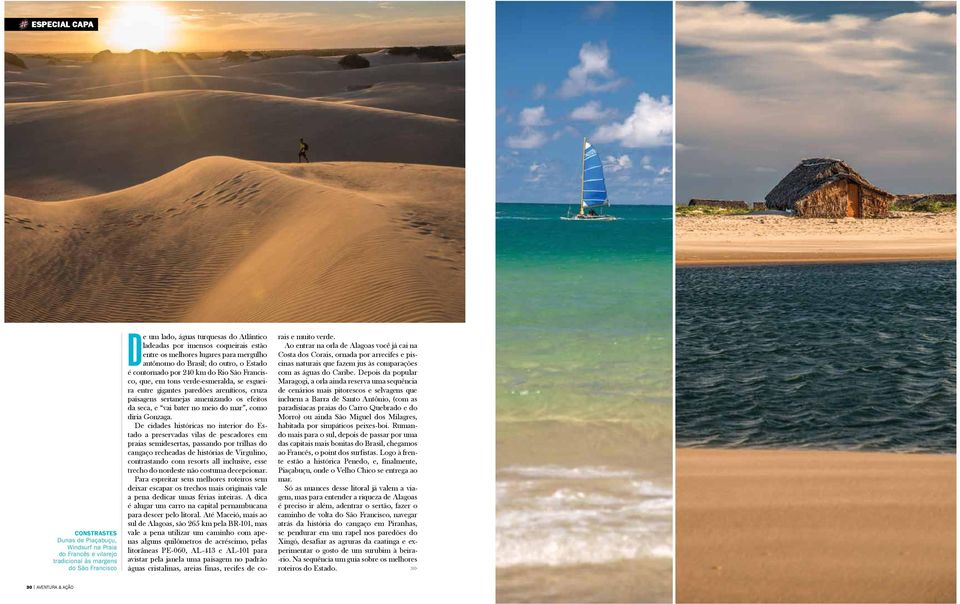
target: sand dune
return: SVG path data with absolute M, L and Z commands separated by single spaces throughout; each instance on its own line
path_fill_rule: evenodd
M 956 495 L 956 457 L 952 455 L 809 451 L 679 449 L 677 453 L 677 602 L 954 602 L 956 597 Z
M 336 95 L 360 88 L 383 84 L 430 85 L 440 84 L 463 88 L 465 81 L 465 62 L 422 62 L 406 59 L 394 62 L 388 61 L 365 69 L 343 70 L 337 64 L 338 57 L 290 56 L 231 65 L 216 59 L 165 64 L 160 63 L 141 66 L 135 63 L 38 66 L 29 70 L 7 71 L 6 94 L 8 101 L 82 100 L 155 91 L 180 90 L 220 90 L 291 96 L 302 98 Z M 10 84 L 28 81 L 47 85 L 42 88 L 15 87 Z
M 297 160 L 297 138 L 304 137 L 310 143 L 310 160 L 380 161 L 455 166 L 464 166 L 464 129 L 461 121 L 418 114 L 305 99 L 219 91 L 182 91 L 150 93 L 85 101 L 10 103 L 6 104 L 6 192 L 11 195 L 42 200 L 69 199 L 127 187 L 161 175 L 194 159 L 212 155 L 227 155 L 247 159 L 281 162 Z
M 225 73 L 248 75 L 267 75 L 282 72 L 317 71 L 343 71 L 337 62 L 341 57 L 336 56 L 326 57 L 321 57 L 301 55 L 292 55 L 283 57 L 269 58 L 234 64 L 221 62 L 215 59 L 196 63 L 197 67 L 206 68 L 220 68 Z
M 227 157 L 205 157 L 148 182 L 106 194 L 59 202 L 41 202 L 6 196 L 6 320 L 17 321 L 463 321 L 464 171 L 458 168 L 390 163 L 322 163 L 298 165 L 246 161 Z
M 176 62 L 118 57 L 104 63 L 72 62 L 50 65 L 44 57 L 27 58 L 29 70 L 6 70 L 6 317 L 7 321 L 464 321 L 464 63 L 434 63 L 370 52 L 370 69 L 341 70 L 336 57 L 291 56 L 237 64 L 218 59 Z M 308 141 L 310 164 L 297 164 L 300 137 Z
M 361 69 L 330 72 L 277 72 L 269 77 L 269 81 L 285 84 L 299 88 L 307 96 L 315 96 L 335 94 L 345 92 L 350 88 L 387 83 L 430 84 L 446 84 L 452 86 L 463 86 L 465 79 L 465 62 L 424 63 L 406 63 Z
M 394 84 L 379 84 L 356 91 L 346 92 L 327 97 L 316 97 L 316 100 L 323 100 L 361 106 L 380 108 L 408 112 L 416 111 L 430 115 L 464 120 L 465 108 L 464 88 L 460 86 L 451 86 L 440 84 L 419 84 L 396 83 Z

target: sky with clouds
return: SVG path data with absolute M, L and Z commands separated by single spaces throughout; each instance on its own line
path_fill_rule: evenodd
M 672 96 L 672 4 L 668 2 L 498 2 L 497 11 L 497 202 L 579 203 L 581 138 L 587 137 L 604 160 L 608 194 L 612 204 L 672 204 L 673 101 Z
M 706 3 L 680 2 L 677 6 L 677 201 L 682 204 L 695 197 L 760 200 L 804 157 L 831 157 L 845 160 L 874 184 L 894 193 L 956 192 L 956 87 L 955 2 L 760 2 Z
M 463 44 L 464 38 L 464 2 L 304 2 L 261 1 L 257 2 L 141 2 L 159 7 L 166 13 L 173 36 L 169 47 L 150 50 L 197 51 L 221 51 L 229 49 L 302 49 L 445 44 Z M 16 52 L 97 52 L 109 46 L 106 38 L 113 16 L 124 2 L 11 2 L 4 2 L 5 17 L 99 17 L 101 32 L 6 32 L 5 37 L 6 50 Z

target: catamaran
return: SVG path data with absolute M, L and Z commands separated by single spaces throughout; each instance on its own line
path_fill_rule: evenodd
M 560 217 L 564 220 L 590 220 L 603 221 L 618 220 L 615 216 L 603 213 L 603 208 L 609 206 L 601 158 L 597 152 L 584 137 L 582 150 L 580 210 L 577 214 L 571 215 L 569 208 L 567 217 Z

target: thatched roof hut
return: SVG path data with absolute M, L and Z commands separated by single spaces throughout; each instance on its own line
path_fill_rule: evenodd
M 869 182 L 846 163 L 840 160 L 825 158 L 812 158 L 804 160 L 777 184 L 765 197 L 767 207 L 771 209 L 791 210 L 801 217 L 832 217 L 881 218 L 887 216 L 894 196 Z

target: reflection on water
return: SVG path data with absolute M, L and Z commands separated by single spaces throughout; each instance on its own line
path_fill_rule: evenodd
M 677 270 L 677 446 L 745 447 L 787 447 L 944 452 L 955 451 L 956 399 L 955 264 L 951 262 L 916 263 L 690 268 Z

